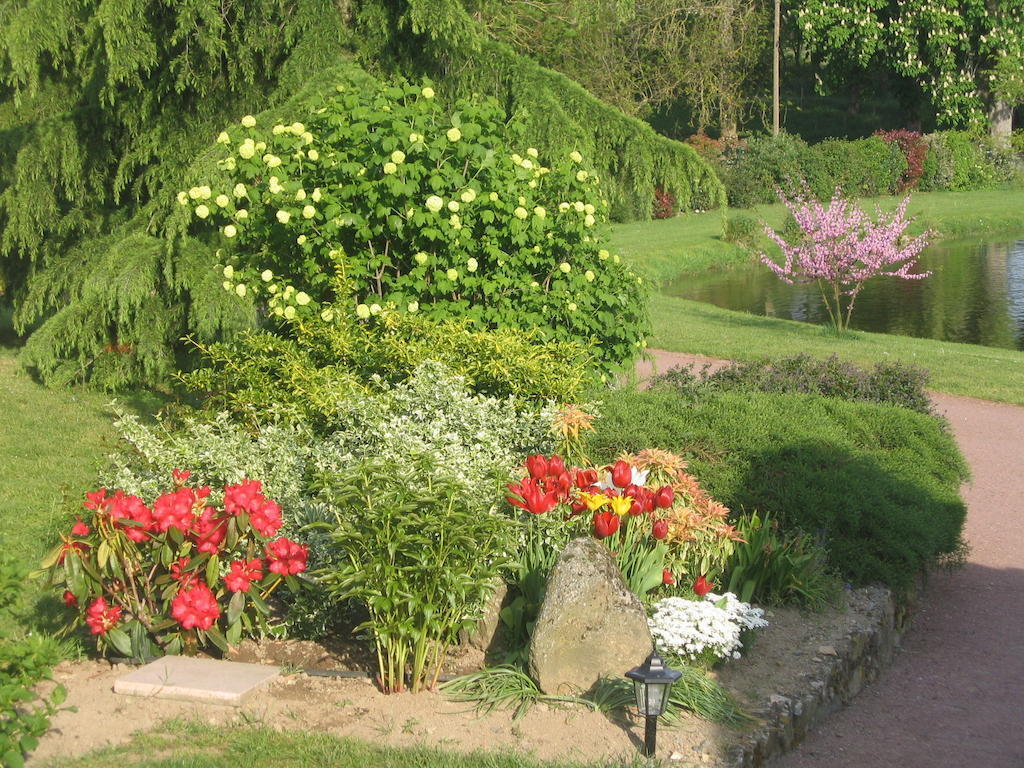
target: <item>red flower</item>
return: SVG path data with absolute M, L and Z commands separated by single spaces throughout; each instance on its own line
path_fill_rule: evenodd
M 194 507 L 201 503 L 201 499 L 196 492 L 189 488 L 182 487 L 175 491 L 161 496 L 154 501 L 152 515 L 155 519 L 156 528 L 162 533 L 167 531 L 171 528 L 177 528 L 184 533 L 190 532 L 196 517 Z
M 553 455 L 548 462 L 548 467 L 547 474 L 552 475 L 560 475 L 566 472 L 566 468 L 563 460 L 561 456 Z
M 702 575 L 693 583 L 693 590 L 697 595 L 702 597 L 709 593 L 714 588 L 714 584 L 707 581 L 706 577 Z
M 667 569 L 663 569 L 662 580 L 663 578 L 663 584 L 669 586 L 673 585 L 677 582 L 671 572 Z
M 178 581 L 181 589 L 188 589 L 196 580 L 196 574 L 186 570 L 190 564 L 190 558 L 182 556 L 170 566 L 170 572 L 172 579 Z
M 621 460 L 616 462 L 611 469 L 612 483 L 619 488 L 624 488 L 632 483 L 632 467 L 626 462 Z
M 575 471 L 574 482 L 578 489 L 584 490 L 594 485 L 598 482 L 598 475 L 595 469 L 578 469 Z
M 88 536 L 91 531 L 87 524 L 82 521 L 81 517 L 76 516 L 76 522 L 70 531 L 72 535 L 81 537 Z
M 83 502 L 83 506 L 86 508 L 95 510 L 100 508 L 106 498 L 107 492 L 106 488 L 102 488 L 96 491 L 86 493 L 87 501 Z
M 283 524 L 280 506 L 275 502 L 265 498 L 260 501 L 254 502 L 250 512 L 250 523 L 265 539 L 274 536 Z
M 179 487 L 184 486 L 191 474 L 191 470 L 186 470 L 172 469 L 172 475 L 174 484 Z
M 600 512 L 595 513 L 593 522 L 594 528 L 594 536 L 599 539 L 603 539 L 615 533 L 619 527 L 619 516 L 611 511 Z
M 526 510 L 532 514 L 543 514 L 552 510 L 558 504 L 558 493 L 552 490 L 544 493 L 537 480 L 531 477 L 526 477 L 520 484 L 510 484 L 506 487 L 512 495 L 506 497 L 510 504 Z
M 201 581 L 186 589 L 182 588 L 172 602 L 171 615 L 185 629 L 191 629 L 196 628 L 204 630 L 210 629 L 221 614 L 220 608 L 214 595 L 207 585 Z
M 282 537 L 266 545 L 267 568 L 271 572 L 285 575 L 301 573 L 306 570 L 308 557 L 308 548 Z
M 531 455 L 526 458 L 525 463 L 526 468 L 531 478 L 538 479 L 548 474 L 548 469 L 549 463 L 546 457 L 542 455 Z
M 674 492 L 671 486 L 666 485 L 661 487 L 654 496 L 654 504 L 660 508 L 667 508 L 671 507 L 674 501 Z
M 193 535 L 197 544 L 197 552 L 213 555 L 218 553 L 220 546 L 226 537 L 228 520 L 226 517 L 216 516 L 216 511 L 211 507 L 206 507 L 200 516 L 193 521 Z
M 65 590 L 62 597 L 64 604 L 68 607 L 77 607 L 78 603 L 76 596 L 69 590 Z
M 153 530 L 155 522 L 151 511 L 138 496 L 126 495 L 121 490 L 117 490 L 113 496 L 105 502 L 110 517 L 125 533 L 128 538 L 138 543 L 144 541 L 149 537 L 147 531 Z M 118 521 L 131 520 L 138 525 L 128 525 Z
M 654 539 L 661 540 L 665 538 L 668 534 L 669 528 L 668 521 L 664 519 L 660 519 L 655 521 L 652 527 L 652 536 Z
M 225 511 L 233 515 L 251 512 L 258 504 L 264 501 L 261 482 L 245 478 L 240 484 L 226 486 L 224 500 Z
M 103 597 L 98 597 L 87 607 L 85 620 L 90 629 L 92 635 L 104 635 L 120 621 L 122 609 L 118 606 L 109 606 Z
M 225 584 L 231 592 L 248 592 L 252 582 L 261 580 L 263 576 L 263 564 L 260 559 L 255 558 L 248 561 L 243 560 L 233 561 L 230 566 L 230 571 L 224 578 Z

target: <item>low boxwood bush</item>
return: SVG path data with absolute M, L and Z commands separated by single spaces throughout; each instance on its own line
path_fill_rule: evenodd
M 788 188 L 805 176 L 803 159 L 807 151 L 807 144 L 797 136 L 782 133 L 777 136 L 754 136 L 744 145 L 738 145 L 725 151 L 718 169 L 726 187 L 730 206 L 748 208 L 760 204 L 777 202 L 776 188 Z
M 864 401 L 898 406 L 922 413 L 930 413 L 931 406 L 925 388 L 928 376 L 925 370 L 898 362 L 879 362 L 868 370 L 834 356 L 820 361 L 805 354 L 779 358 L 767 358 L 746 362 L 736 362 L 714 372 L 706 370 L 696 371 L 694 366 L 672 368 L 650 380 L 650 388 L 695 396 L 704 391 L 756 391 L 774 393 L 807 393 L 854 401 Z
M 897 190 L 907 169 L 906 159 L 899 147 L 888 143 L 878 136 L 852 141 L 829 139 L 808 148 L 801 159 L 805 177 L 814 193 L 821 199 L 830 199 L 837 186 L 842 188 L 847 194 L 868 197 L 891 194 Z
M 711 495 L 736 512 L 743 510 L 771 515 L 788 531 L 802 531 L 822 540 L 832 568 L 845 580 L 856 585 L 879 582 L 895 587 L 907 586 L 924 566 L 960 548 L 965 508 L 957 490 L 968 472 L 954 441 L 938 420 L 903 408 L 823 398 L 815 395 L 722 392 L 695 399 L 664 392 L 617 391 L 606 398 L 602 417 L 587 446 L 595 460 L 609 460 L 622 452 L 654 447 L 680 453 L 689 459 L 689 468 Z

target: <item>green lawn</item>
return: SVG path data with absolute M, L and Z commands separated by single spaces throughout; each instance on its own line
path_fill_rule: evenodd
M 250 765 L 273 766 L 277 768 L 361 768 L 368 765 L 378 768 L 583 768 L 584 763 L 546 763 L 519 754 L 498 752 L 483 752 L 464 754 L 427 747 L 390 748 L 316 732 L 293 732 L 277 733 L 269 729 L 244 726 L 215 728 L 197 724 L 171 723 L 150 733 L 138 735 L 128 744 L 103 750 L 65 765 L 69 768 L 231 768 Z M 602 764 L 628 767 L 644 765 L 642 758 L 625 756 L 621 759 Z
M 64 500 L 72 507 L 94 480 L 101 456 L 114 439 L 111 429 L 110 396 L 88 391 L 47 389 L 37 384 L 17 366 L 15 349 L 4 347 L 0 350 L 0 388 L 4 392 L 0 412 L 0 535 L 0 552 L 29 569 L 36 567 L 43 555 L 55 543 L 58 533 L 73 517 Z M 41 585 L 30 583 L 22 606 L 30 610 L 41 595 Z M 138 410 L 151 411 L 156 398 L 141 396 L 127 402 Z M 45 611 L 33 618 L 45 619 Z
M 721 269 L 750 260 L 751 254 L 739 246 L 725 242 L 722 238 L 723 218 L 744 216 L 764 221 L 776 228 L 782 227 L 786 208 L 778 204 L 750 209 L 734 209 L 696 214 L 685 214 L 671 219 L 615 225 L 612 231 L 612 247 L 657 282 L 666 282 L 681 274 Z M 951 238 L 986 233 L 1024 231 L 1024 190 L 989 190 L 963 193 L 951 192 L 915 193 L 908 210 L 916 219 L 909 229 L 913 234 L 932 228 L 940 237 Z M 898 205 L 900 197 L 884 197 L 864 201 L 870 211 L 876 206 L 890 211 Z
M 930 387 L 934 390 L 1024 405 L 1024 352 L 1013 350 L 893 335 L 858 332 L 837 335 L 824 327 L 730 311 L 707 304 L 657 294 L 652 297 L 651 308 L 654 330 L 650 345 L 672 351 L 702 354 L 727 359 L 744 360 L 803 352 L 820 358 L 835 354 L 862 364 L 896 360 L 921 366 L 931 372 Z M 616 226 L 612 238 L 614 247 L 654 281 L 663 283 L 681 274 L 726 268 L 753 258 L 748 251 L 721 240 L 722 216 L 756 216 L 779 228 L 783 221 L 784 207 L 778 205 L 749 210 L 686 215 L 667 220 Z M 930 227 L 949 237 L 1005 231 L 1024 232 L 1024 189 L 963 193 L 931 193 L 914 195 L 910 211 L 919 217 L 912 228 L 917 232 Z M 897 198 L 883 198 L 867 202 L 891 208 L 898 204 Z

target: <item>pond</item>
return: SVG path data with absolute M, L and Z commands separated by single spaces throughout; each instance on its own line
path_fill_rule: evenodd
M 867 282 L 857 301 L 850 326 L 861 330 L 914 336 L 1024 350 L 1024 239 L 994 242 L 962 241 L 941 243 L 928 247 L 921 256 L 921 270 L 930 270 L 934 273 L 923 281 L 881 277 Z M 817 285 L 786 285 L 761 264 L 751 264 L 725 272 L 683 276 L 664 287 L 665 294 L 709 303 L 725 308 L 761 315 L 818 323 L 829 322 Z

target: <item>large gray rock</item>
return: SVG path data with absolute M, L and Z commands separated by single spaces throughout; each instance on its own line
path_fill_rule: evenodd
M 546 592 L 531 639 L 529 659 L 530 674 L 546 694 L 560 694 L 586 691 L 602 676 L 620 677 L 631 668 L 643 662 L 654 646 L 641 602 L 627 587 L 617 565 L 605 546 L 591 537 L 574 539 L 560 555 L 550 575 Z

